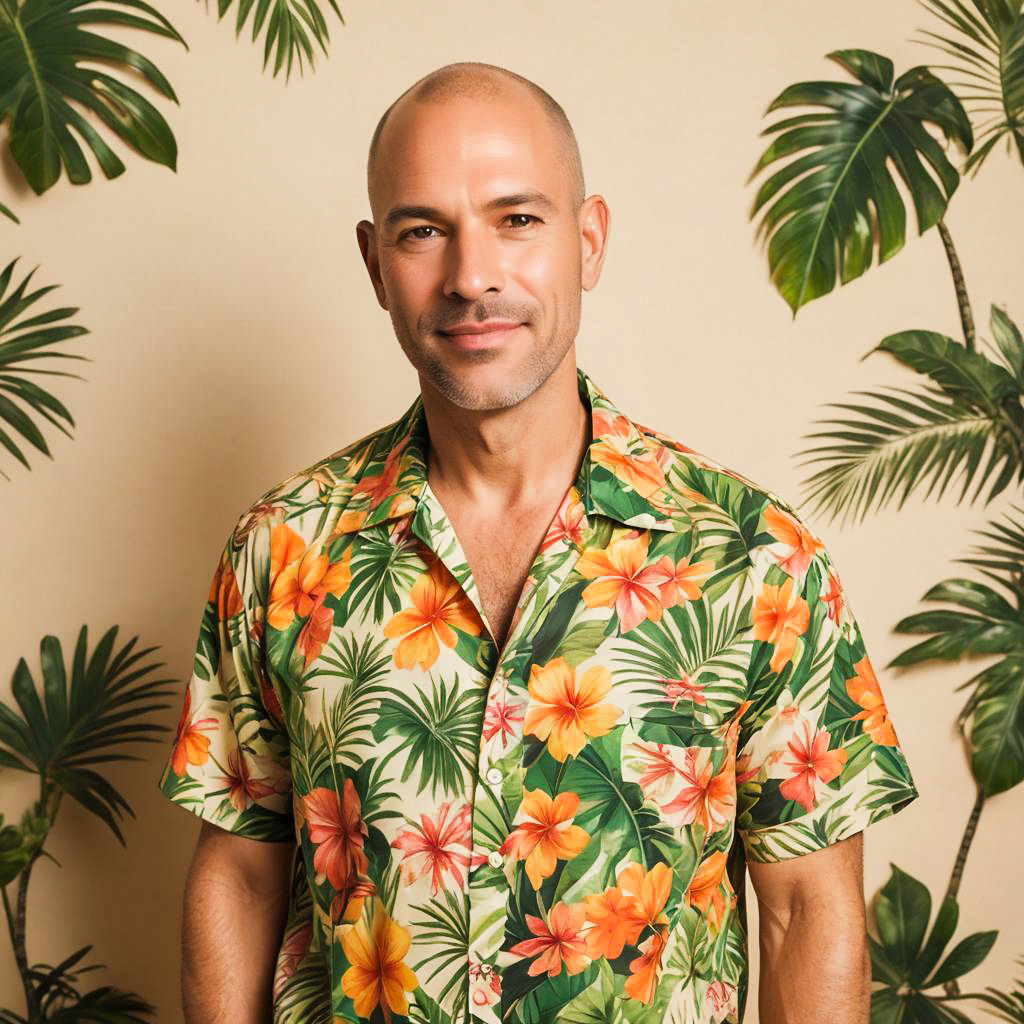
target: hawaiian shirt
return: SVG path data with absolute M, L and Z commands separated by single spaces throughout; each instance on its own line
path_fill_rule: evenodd
M 260 496 L 233 528 L 214 572 L 175 739 L 158 785 L 169 799 L 240 837 L 295 843 L 290 904 L 273 983 L 274 1022 L 418 1022 L 422 1024 L 546 1024 L 550 1021 L 715 1024 L 740 1022 L 748 993 L 744 861 L 774 862 L 819 850 L 904 807 L 918 795 L 836 568 L 816 531 L 784 499 L 675 440 L 625 417 L 582 369 L 577 371 L 580 398 L 591 417 L 591 442 L 532 562 L 503 648 L 492 638 L 461 543 L 426 479 L 429 436 L 420 395 L 399 419 L 299 472 Z

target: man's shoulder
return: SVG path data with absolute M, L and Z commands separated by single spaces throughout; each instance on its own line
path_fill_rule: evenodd
M 739 525 L 750 547 L 771 541 L 764 528 L 773 518 L 786 520 L 820 541 L 806 514 L 799 511 L 794 503 L 763 483 L 659 430 L 634 421 L 636 427 L 650 447 L 661 468 L 669 494 L 685 509 L 697 513 L 701 506 L 711 506 L 721 511 Z

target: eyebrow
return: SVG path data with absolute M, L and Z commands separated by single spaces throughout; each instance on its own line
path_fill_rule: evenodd
M 484 210 L 492 210 L 525 205 L 533 205 L 549 211 L 555 208 L 554 202 L 546 195 L 538 191 L 528 191 L 499 197 L 485 204 Z M 383 220 L 383 227 L 387 228 L 404 219 L 423 219 L 430 220 L 439 219 L 443 216 L 437 208 L 421 205 L 403 205 L 391 209 Z

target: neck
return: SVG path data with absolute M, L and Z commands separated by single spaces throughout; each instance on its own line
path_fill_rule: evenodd
M 432 388 L 420 384 L 430 440 L 427 463 L 427 479 L 433 492 L 447 495 L 486 514 L 544 504 L 561 497 L 576 474 L 590 439 L 590 416 L 579 394 L 573 349 L 562 363 L 538 389 L 515 406 L 496 410 L 467 410 L 453 405 Z

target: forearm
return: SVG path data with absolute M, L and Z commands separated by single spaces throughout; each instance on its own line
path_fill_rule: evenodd
M 193 865 L 186 888 L 182 938 L 182 995 L 185 1024 L 269 1024 L 272 1020 L 272 985 L 276 961 L 287 912 L 287 894 L 268 895 L 258 892 L 213 867 L 198 863 Z
M 783 915 L 762 911 L 760 933 L 759 1014 L 761 1024 L 868 1024 L 870 1000 L 870 962 L 867 950 L 863 909 L 818 902 Z

